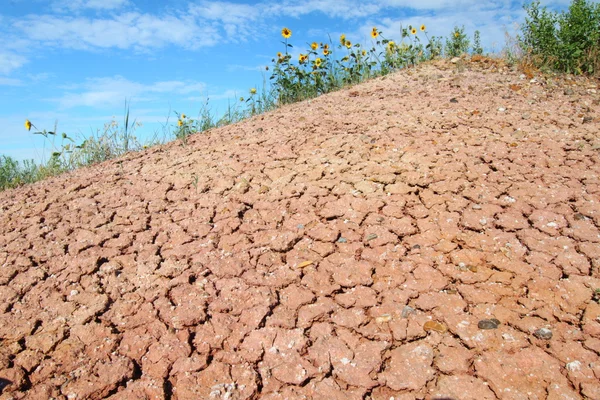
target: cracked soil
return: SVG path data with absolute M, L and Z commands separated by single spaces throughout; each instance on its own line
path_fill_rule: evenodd
M 187 146 L 174 142 L 0 194 L 0 399 L 387 399 L 600 399 L 600 91 L 597 79 L 522 75 L 493 60 L 482 59 L 455 64 L 444 61 L 420 66 L 189 138 Z

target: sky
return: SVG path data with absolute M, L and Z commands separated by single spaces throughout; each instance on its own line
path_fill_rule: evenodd
M 240 97 L 247 97 L 251 87 L 259 88 L 270 78 L 270 71 L 264 71 L 278 51 L 285 51 L 281 35 L 283 26 L 291 29 L 292 54 L 306 49 L 311 42 L 335 41 L 343 32 L 352 43 L 371 44 L 369 33 L 376 26 L 387 39 L 400 41 L 400 27 L 426 25 L 428 35 L 448 37 L 454 26 L 463 26 L 470 37 L 479 29 L 485 52 L 500 51 L 504 45 L 506 32 L 514 36 L 525 15 L 522 0 L 319 0 L 297 1 L 286 0 L 240 1 L 172 0 L 0 0 L 0 153 L 18 160 L 31 159 L 42 161 L 51 145 L 25 129 L 24 122 L 28 118 L 37 128 L 65 132 L 79 143 L 87 136 L 101 132 L 113 119 L 122 126 L 126 100 L 129 104 L 130 119 L 139 122 L 135 134 L 142 143 L 157 134 L 160 138 L 177 120 L 175 111 L 196 118 L 208 102 L 211 112 L 219 116 Z M 548 0 L 541 3 L 552 9 L 565 10 L 570 0 Z

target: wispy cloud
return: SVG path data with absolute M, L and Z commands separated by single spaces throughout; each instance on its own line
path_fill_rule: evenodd
M 25 57 L 11 52 L 0 51 L 0 75 L 8 75 L 8 74 L 24 65 L 29 60 Z
M 106 18 L 94 18 L 48 15 L 30 15 L 13 22 L 13 28 L 21 33 L 25 37 L 39 46 L 54 46 L 77 49 L 109 48 L 143 50 L 163 47 L 173 45 L 188 49 L 193 49 L 216 44 L 219 40 L 219 35 L 215 28 L 208 25 L 199 25 L 194 18 L 188 15 L 171 15 L 157 16 L 147 13 L 129 12 Z
M 0 86 L 23 86 L 23 82 L 22 81 L 18 79 L 10 78 L 0 77 Z
M 205 83 L 194 81 L 162 81 L 146 84 L 129 80 L 121 76 L 113 77 L 91 78 L 84 83 L 62 87 L 66 92 L 62 97 L 47 99 L 47 100 L 57 103 L 60 107 L 65 109 L 77 107 L 113 107 L 122 104 L 124 100 L 133 98 L 137 102 L 144 102 L 156 100 L 156 95 L 172 94 L 175 95 L 188 95 L 194 93 L 201 93 L 207 89 Z

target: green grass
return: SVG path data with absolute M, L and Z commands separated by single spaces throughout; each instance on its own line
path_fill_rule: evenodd
M 148 142 L 141 144 L 134 134 L 139 123 L 130 120 L 129 106 L 126 101 L 123 123 L 112 121 L 87 137 L 71 137 L 64 133 L 58 135 L 56 125 L 52 131 L 40 131 L 27 120 L 26 129 L 35 128 L 33 134 L 43 135 L 50 154 L 49 160 L 36 164 L 33 160 L 18 162 L 7 156 L 0 156 L 0 190 L 16 187 L 79 168 L 119 157 L 130 151 L 136 151 L 175 139 L 185 146 L 190 135 L 237 122 L 287 104 L 305 100 L 430 60 L 457 57 L 469 52 L 473 55 L 483 55 L 479 31 L 474 32 L 473 41 L 464 33 L 464 27 L 455 27 L 447 38 L 428 36 L 426 26 L 401 28 L 401 40 L 399 44 L 386 38 L 378 28 L 373 27 L 367 44 L 350 43 L 344 35 L 334 40 L 329 36 L 325 42 L 309 43 L 298 59 L 292 59 L 290 51 L 293 47 L 291 30 L 282 28 L 282 50 L 272 61 L 272 66 L 266 68 L 265 73 L 270 73 L 270 78 L 264 77 L 261 89 L 251 88 L 247 95 L 233 101 L 219 118 L 211 109 L 208 100 L 203 104 L 196 118 L 175 111 L 176 123 L 167 122 L 161 135 L 157 132 Z M 560 14 L 549 11 L 536 0 L 525 6 L 527 16 L 516 39 L 507 35 L 506 44 L 500 56 L 510 65 L 533 66 L 538 69 L 580 74 L 598 74 L 600 70 L 600 4 L 595 5 L 585 0 L 573 0 L 568 10 Z

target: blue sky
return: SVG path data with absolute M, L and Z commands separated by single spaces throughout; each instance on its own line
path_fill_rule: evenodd
M 207 98 L 214 113 L 223 114 L 228 102 L 247 95 L 250 87 L 260 87 L 267 74 L 264 70 L 276 53 L 284 50 L 280 34 L 282 27 L 290 28 L 296 53 L 307 48 L 306 43 L 328 41 L 328 33 L 335 42 L 342 32 L 353 42 L 370 43 L 369 33 L 374 25 L 379 28 L 386 38 L 398 40 L 401 26 L 426 24 L 429 35 L 447 36 L 455 25 L 464 26 L 469 36 L 478 28 L 486 51 L 500 50 L 505 42 L 505 31 L 515 35 L 515 24 L 524 20 L 523 1 L 499 0 L 375 0 L 352 1 L 342 0 L 277 1 L 128 0 L 0 0 L 0 153 L 19 159 L 42 158 L 43 138 L 28 133 L 23 126 L 25 119 L 30 119 L 38 128 L 51 130 L 58 120 L 58 133 L 66 132 L 73 137 L 82 137 L 100 129 L 114 117 L 121 123 L 125 99 L 130 101 L 131 117 L 142 123 L 136 132 L 142 140 L 161 130 L 170 114 L 170 123 L 177 121 L 172 111 L 183 112 L 192 117 L 197 116 Z M 553 9 L 565 9 L 570 0 L 542 1 Z

